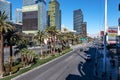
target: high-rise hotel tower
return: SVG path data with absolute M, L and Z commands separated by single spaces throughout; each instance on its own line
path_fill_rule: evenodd
M 3 11 L 1 12 L 5 11 L 5 12 L 8 17 L 8 21 L 12 20 L 12 10 L 11 3 L 5 0 L 0 0 L 0 11 Z
M 49 3 L 49 7 L 47 15 L 48 16 L 47 20 L 48 26 L 56 26 L 58 30 L 61 30 L 61 11 L 59 7 L 60 7 L 60 5 L 58 1 L 56 0 L 51 0 Z
M 22 10 L 23 14 L 23 28 L 22 26 L 23 32 L 28 33 L 35 33 L 39 30 L 43 31 L 44 29 L 45 31 L 46 25 L 46 1 L 44 0 L 23 0 L 23 6 Z
M 79 10 L 75 10 L 73 16 L 73 21 L 74 31 L 75 29 L 77 33 L 82 34 L 82 28 L 83 18 L 83 14 L 81 10 L 82 9 L 77 9 Z

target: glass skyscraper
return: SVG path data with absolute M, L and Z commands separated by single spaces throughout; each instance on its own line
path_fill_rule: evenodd
M 0 11 L 5 11 L 5 13 L 6 13 L 8 17 L 8 21 L 12 20 L 12 13 L 11 15 L 12 12 L 11 7 L 11 3 L 7 1 L 3 0 L 0 0 Z
M 22 9 L 16 9 L 16 13 L 14 14 L 16 14 L 15 21 L 17 23 L 22 23 Z
M 75 10 L 73 16 L 73 22 L 74 30 L 78 33 L 82 34 L 82 28 L 83 18 L 83 14 L 81 10 L 82 9 L 77 9 L 79 10 Z
M 36 31 L 41 30 L 42 31 L 46 29 L 46 1 L 44 0 L 23 0 L 23 9 L 22 7 L 23 15 L 23 31 L 27 31 L 28 33 L 31 32 L 38 32 Z
M 35 4 L 35 0 L 23 0 L 23 6 L 27 6 Z
M 48 16 L 47 20 L 48 26 L 56 26 L 57 28 L 57 29 L 61 30 L 61 11 L 59 7 L 60 7 L 60 5 L 57 0 L 51 0 L 49 3 L 49 7 L 47 15 Z
M 46 0 L 23 0 L 23 6 L 27 6 L 36 4 L 41 3 L 42 3 L 46 4 Z

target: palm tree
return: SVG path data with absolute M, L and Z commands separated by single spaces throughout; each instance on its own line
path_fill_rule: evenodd
M 60 46 L 58 52 L 60 53 L 62 50 L 64 46 L 64 42 L 63 44 L 64 38 L 64 33 L 60 32 L 57 34 L 57 40 Z
M 42 46 L 44 44 L 45 34 L 44 32 L 39 30 L 37 33 L 37 36 L 36 34 L 35 39 L 37 39 L 39 41 L 41 49 L 40 50 L 40 54 L 43 55 Z
M 36 56 L 35 52 L 31 50 L 25 48 L 20 51 L 21 55 L 21 61 L 23 65 L 24 66 L 28 65 L 33 62 L 33 61 Z
M 3 36 L 5 32 L 6 34 L 7 30 L 11 30 L 13 28 L 7 21 L 8 18 L 6 14 L 5 15 L 5 11 L 1 12 L 3 11 L 0 11 L 0 75 L 2 75 L 4 71 L 4 51 L 2 50 L 4 50 L 3 46 L 4 40 Z
M 46 28 L 46 32 L 50 35 L 51 39 L 51 40 L 53 43 L 53 55 L 55 53 L 56 41 L 56 36 L 58 32 L 57 28 L 55 27 L 57 26 L 51 26 Z
M 81 37 L 82 39 L 82 35 L 79 34 L 74 37 L 76 37 L 76 41 L 77 43 L 81 43 L 80 40 Z
M 17 47 L 15 47 L 19 50 L 15 51 L 15 55 L 19 53 L 22 49 L 29 47 L 27 46 L 29 42 L 27 38 L 23 37 L 19 37 L 21 38 L 17 41 Z
M 19 36 L 17 35 L 15 30 L 11 30 L 11 32 L 9 29 L 8 31 L 5 35 L 5 37 L 4 37 L 7 42 L 7 45 L 11 46 L 10 47 L 10 67 L 12 67 L 12 63 L 14 62 L 12 62 L 13 58 L 13 53 L 12 46 L 14 46 L 17 42 L 19 40 Z
M 70 32 L 66 34 L 68 40 L 68 44 L 70 40 L 71 41 L 73 45 L 74 38 L 74 34 L 71 32 Z

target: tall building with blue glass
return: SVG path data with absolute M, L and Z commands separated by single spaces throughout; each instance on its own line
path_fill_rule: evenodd
M 79 10 L 74 10 L 73 17 L 73 23 L 74 29 L 77 33 L 82 34 L 82 28 L 83 18 L 83 14 L 81 9 L 77 9 Z
M 3 11 L 1 12 L 5 11 L 5 13 L 6 13 L 8 17 L 8 21 L 12 20 L 12 7 L 10 6 L 12 6 L 10 2 L 4 0 L 0 0 L 0 11 Z
M 46 1 L 44 0 L 23 0 L 23 6 L 22 10 L 23 14 L 23 32 L 28 33 L 35 33 L 39 30 L 44 31 L 46 28 Z

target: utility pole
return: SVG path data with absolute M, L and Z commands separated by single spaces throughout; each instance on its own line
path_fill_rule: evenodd
M 104 34 L 104 52 L 103 65 L 103 73 L 107 74 L 106 73 L 106 55 L 107 51 L 106 46 L 108 37 L 107 39 L 107 32 L 108 28 L 107 21 L 107 0 L 105 0 L 105 16 L 104 21 L 105 19 L 104 27 L 105 25 Z

